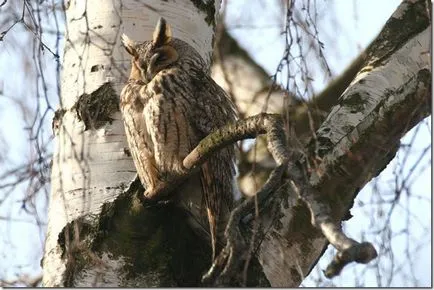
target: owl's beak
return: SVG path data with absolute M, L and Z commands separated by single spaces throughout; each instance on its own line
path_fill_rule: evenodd
M 149 66 L 148 69 L 146 71 L 146 76 L 145 76 L 148 83 L 153 79 L 153 75 L 152 70 L 149 69 Z

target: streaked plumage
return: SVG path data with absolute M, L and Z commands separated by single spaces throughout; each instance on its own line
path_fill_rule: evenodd
M 146 196 L 152 196 L 157 180 L 164 180 L 172 173 L 180 172 L 182 168 L 182 161 L 201 140 L 214 130 L 237 118 L 234 107 L 225 93 L 208 75 L 206 66 L 200 55 L 188 44 L 170 36 L 170 28 L 161 17 L 154 33 L 153 40 L 137 43 L 123 35 L 123 42 L 127 50 L 133 57 L 130 77 L 121 94 L 120 106 L 123 114 L 127 138 L 135 165 L 139 176 L 146 189 Z M 182 201 L 192 214 L 193 218 L 203 227 L 207 219 L 209 223 L 214 256 L 217 238 L 221 237 L 237 191 L 235 184 L 234 152 L 235 148 L 231 146 L 222 150 L 204 164 L 198 175 L 190 178 L 178 192 L 183 193 Z

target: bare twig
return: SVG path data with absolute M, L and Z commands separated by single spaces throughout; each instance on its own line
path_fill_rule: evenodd
M 26 4 L 24 0 L 21 16 L 19 19 L 18 19 L 11 25 L 5 30 L 1 32 L 0 33 L 0 41 L 4 41 L 3 40 L 6 35 L 16 24 L 20 23 L 24 23 L 24 19 L 25 13 Z M 6 2 L 5 0 L 1 5 L 0 7 L 7 3 Z

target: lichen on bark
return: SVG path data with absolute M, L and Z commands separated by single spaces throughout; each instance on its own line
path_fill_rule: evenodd
M 84 94 L 80 96 L 76 104 L 73 108 L 75 108 L 77 115 L 79 120 L 83 121 L 85 125 L 85 130 L 92 129 L 97 129 L 101 127 L 106 123 L 112 121 L 111 115 L 119 110 L 119 96 L 113 88 L 111 82 L 106 82 L 100 86 L 97 90 L 89 94 Z
M 430 14 L 426 13 L 428 12 L 427 1 L 403 1 L 398 9 L 386 23 L 381 33 L 371 45 L 367 48 L 367 59 L 369 60 L 366 65 L 369 66 L 378 66 L 392 54 L 414 36 L 426 29 L 426 27 L 430 25 Z

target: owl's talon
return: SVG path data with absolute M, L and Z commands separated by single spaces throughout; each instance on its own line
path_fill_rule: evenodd
M 160 199 L 150 198 L 151 196 L 155 197 L 156 195 L 153 190 L 145 190 L 145 192 L 139 193 L 138 192 L 138 197 L 140 201 L 145 208 L 153 208 L 162 206 L 166 206 L 174 202 L 170 199 Z
M 141 195 L 140 201 L 145 208 L 149 208 L 162 207 L 169 205 L 173 203 L 173 201 L 168 199 L 164 200 L 155 200 L 149 199 L 144 196 Z
M 173 203 L 173 201 L 169 199 L 167 200 L 163 200 L 157 201 L 157 204 L 163 206 L 165 206 Z

